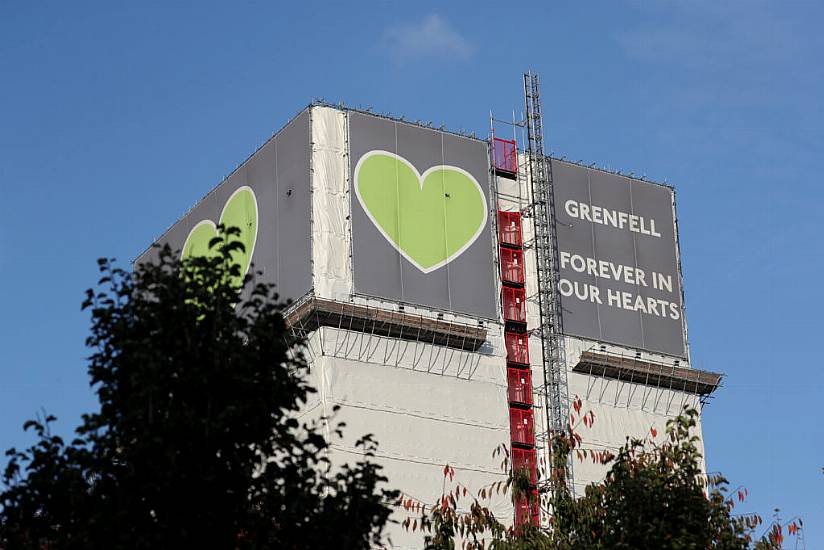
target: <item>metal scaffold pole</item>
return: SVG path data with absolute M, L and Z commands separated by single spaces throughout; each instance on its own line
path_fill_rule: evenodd
M 534 247 L 537 265 L 537 280 L 540 317 L 538 331 L 541 337 L 544 384 L 543 392 L 546 424 L 546 432 L 537 438 L 543 440 L 547 454 L 547 467 L 549 475 L 542 488 L 556 493 L 566 483 L 569 490 L 573 491 L 571 458 L 561 469 L 554 465 L 551 444 L 553 435 L 563 433 L 568 415 L 569 404 L 564 343 L 562 332 L 562 313 L 558 290 L 558 255 L 555 210 L 551 164 L 546 157 L 544 150 L 539 75 L 529 72 L 524 74 L 524 89 L 528 153 L 532 199 L 530 207 L 534 229 Z

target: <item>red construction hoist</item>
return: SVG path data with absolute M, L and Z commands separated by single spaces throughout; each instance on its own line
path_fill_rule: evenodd
M 551 161 L 545 155 L 544 149 L 539 76 L 532 73 L 524 73 L 525 118 L 517 123 L 513 112 L 513 125 L 525 131 L 524 146 L 529 187 L 525 207 L 519 186 L 517 211 L 498 213 L 503 310 L 506 327 L 509 399 L 514 469 L 526 468 L 532 479 L 536 440 L 543 446 L 548 464 L 552 464 L 551 440 L 554 435 L 563 432 L 568 414 L 568 393 L 561 307 L 558 291 L 557 235 Z M 528 357 L 523 261 L 524 244 L 521 226 L 521 213 L 530 217 L 534 232 L 528 247 L 534 251 L 536 262 L 536 294 L 539 313 L 536 325 L 528 328 L 541 338 L 540 359 L 542 377 L 536 387 L 544 412 L 545 425 L 535 426 L 533 422 L 531 376 Z M 494 118 L 490 115 L 492 128 L 491 151 L 493 172 L 496 177 L 518 179 L 518 155 L 515 141 L 497 139 L 494 134 Z M 570 459 L 561 472 L 548 471 L 546 477 L 535 490 L 541 494 L 549 492 L 556 495 L 566 489 L 574 495 L 572 463 Z M 516 501 L 516 525 L 531 520 L 536 524 L 540 521 L 538 499 Z
M 498 211 L 498 232 L 502 307 L 505 324 L 505 335 L 511 444 L 511 464 L 513 471 L 524 471 L 532 484 L 533 499 L 522 497 L 515 502 L 515 526 L 531 523 L 539 525 L 539 509 L 537 489 L 537 473 L 533 411 L 533 397 L 528 342 L 525 289 L 524 256 L 521 220 L 520 212 Z M 496 175 L 503 177 L 517 177 L 517 152 L 515 142 L 492 137 L 493 167 Z

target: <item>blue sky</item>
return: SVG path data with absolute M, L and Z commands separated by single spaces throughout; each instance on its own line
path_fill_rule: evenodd
M 668 182 L 677 188 L 690 341 L 695 365 L 728 375 L 704 417 L 708 465 L 751 491 L 743 510 L 804 517 L 808 548 L 824 547 L 824 433 L 820 404 L 824 387 L 819 346 L 824 290 L 815 280 L 824 272 L 821 159 L 824 148 L 824 37 L 819 29 L 824 10 L 817 2 L 542 2 L 517 4 L 465 2 L 343 3 L 151 3 L 3 2 L 0 6 L 0 362 L 0 448 L 28 443 L 20 425 L 43 408 L 61 418 L 56 429 L 66 435 L 95 404 L 85 373 L 87 315 L 79 310 L 83 291 L 97 280 L 95 258 L 106 255 L 128 262 L 312 98 L 363 106 L 485 134 L 490 108 L 503 117 L 522 109 L 520 73 L 529 67 L 541 74 L 548 146 L 556 154 Z

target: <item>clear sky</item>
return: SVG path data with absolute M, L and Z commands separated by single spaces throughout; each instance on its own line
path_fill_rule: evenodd
M 728 375 L 704 415 L 708 465 L 751 491 L 741 510 L 804 517 L 808 548 L 824 548 L 824 443 L 821 311 L 824 306 L 822 228 L 823 184 L 818 174 L 824 150 L 824 36 L 820 28 L 824 10 L 818 2 L 717 1 L 661 2 L 402 2 L 394 3 L 230 2 L 30 2 L 0 1 L 0 448 L 30 443 L 20 426 L 42 408 L 60 417 L 57 432 L 67 435 L 96 401 L 87 384 L 84 343 L 89 317 L 79 309 L 84 290 L 97 280 L 95 258 L 106 255 L 127 263 L 309 101 L 322 98 L 486 134 L 490 108 L 502 118 L 522 109 L 521 71 L 530 68 L 541 73 L 547 142 L 555 154 L 669 182 L 677 191 L 690 342 L 695 366 Z

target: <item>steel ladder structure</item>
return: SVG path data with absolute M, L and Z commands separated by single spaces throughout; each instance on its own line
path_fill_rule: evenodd
M 528 71 L 524 76 L 525 120 L 527 131 L 527 150 L 530 173 L 530 184 L 531 202 L 527 209 L 532 218 L 534 230 L 534 246 L 537 265 L 537 292 L 540 314 L 538 330 L 541 338 L 544 383 L 542 391 L 544 401 L 545 431 L 535 438 L 543 442 L 546 450 L 546 468 L 548 475 L 541 485 L 541 492 L 558 492 L 565 485 L 574 494 L 572 479 L 572 461 L 568 460 L 564 472 L 553 471 L 552 448 L 552 436 L 564 432 L 569 414 L 569 402 L 562 322 L 562 312 L 558 289 L 559 278 L 556 218 L 551 165 L 544 151 L 539 75 Z

